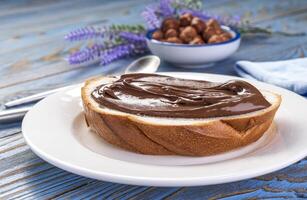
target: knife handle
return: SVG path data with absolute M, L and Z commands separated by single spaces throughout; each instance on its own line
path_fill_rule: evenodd
M 74 86 L 75 85 L 71 85 L 69 86 L 62 87 L 60 88 L 54 89 L 39 93 L 29 96 L 18 99 L 8 102 L 3 105 L 7 108 L 8 108 L 24 104 L 28 103 L 35 102 L 44 98 L 47 97 L 47 96 L 57 92 L 62 91 Z
M 31 106 L 27 106 L 29 107 L 16 108 L 14 109 L 4 110 L 0 111 L 0 123 L 15 121 L 21 120 L 24 116 L 31 108 Z

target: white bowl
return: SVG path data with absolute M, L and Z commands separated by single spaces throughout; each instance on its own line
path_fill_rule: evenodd
M 202 64 L 207 64 L 202 67 L 210 66 L 208 64 L 213 64 L 213 63 L 224 59 L 236 52 L 239 47 L 241 39 L 240 33 L 226 26 L 222 26 L 222 29 L 228 32 L 232 35 L 232 39 L 224 42 L 218 43 L 197 45 L 181 44 L 177 44 L 173 43 L 163 42 L 152 39 L 152 33 L 156 30 L 147 31 L 146 38 L 147 44 L 149 48 L 152 53 L 158 56 L 165 61 L 179 65 L 180 67 L 195 68 Z

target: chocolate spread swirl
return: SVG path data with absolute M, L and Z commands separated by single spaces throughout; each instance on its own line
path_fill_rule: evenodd
M 243 114 L 267 108 L 271 105 L 256 88 L 247 82 L 239 80 L 233 80 L 223 83 L 183 79 L 168 76 L 153 74 L 127 74 L 122 76 L 113 83 L 98 86 L 91 94 L 95 101 L 108 108 L 134 114 L 150 116 L 163 117 L 190 118 L 206 118 L 228 116 Z

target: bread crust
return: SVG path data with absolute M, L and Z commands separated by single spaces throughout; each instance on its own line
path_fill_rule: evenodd
M 180 124 L 164 124 L 154 123 L 145 119 L 140 116 L 123 113 L 114 113 L 100 108 L 94 104 L 90 94 L 92 86 L 90 85 L 101 80 L 108 81 L 114 80 L 114 78 L 104 77 L 99 77 L 86 81 L 84 86 L 81 90 L 81 94 L 84 108 L 85 117 L 89 127 L 108 142 L 112 144 L 128 150 L 144 154 L 155 155 L 174 155 L 197 156 L 207 156 L 229 151 L 241 147 L 245 146 L 258 140 L 270 126 L 281 102 L 281 96 L 274 93 L 276 100 L 270 107 L 265 109 L 260 112 L 256 112 L 246 115 L 221 118 L 217 118 L 206 122 L 206 120 Z

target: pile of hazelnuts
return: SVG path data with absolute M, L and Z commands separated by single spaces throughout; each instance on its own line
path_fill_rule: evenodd
M 152 34 L 152 38 L 159 41 L 172 43 L 198 45 L 203 44 L 218 43 L 226 41 L 232 38 L 230 34 L 222 29 L 218 22 L 214 19 L 210 19 L 206 22 L 200 18 L 196 17 L 189 13 L 185 13 L 178 18 L 168 18 L 164 19 L 162 23 L 161 28 L 157 30 Z

